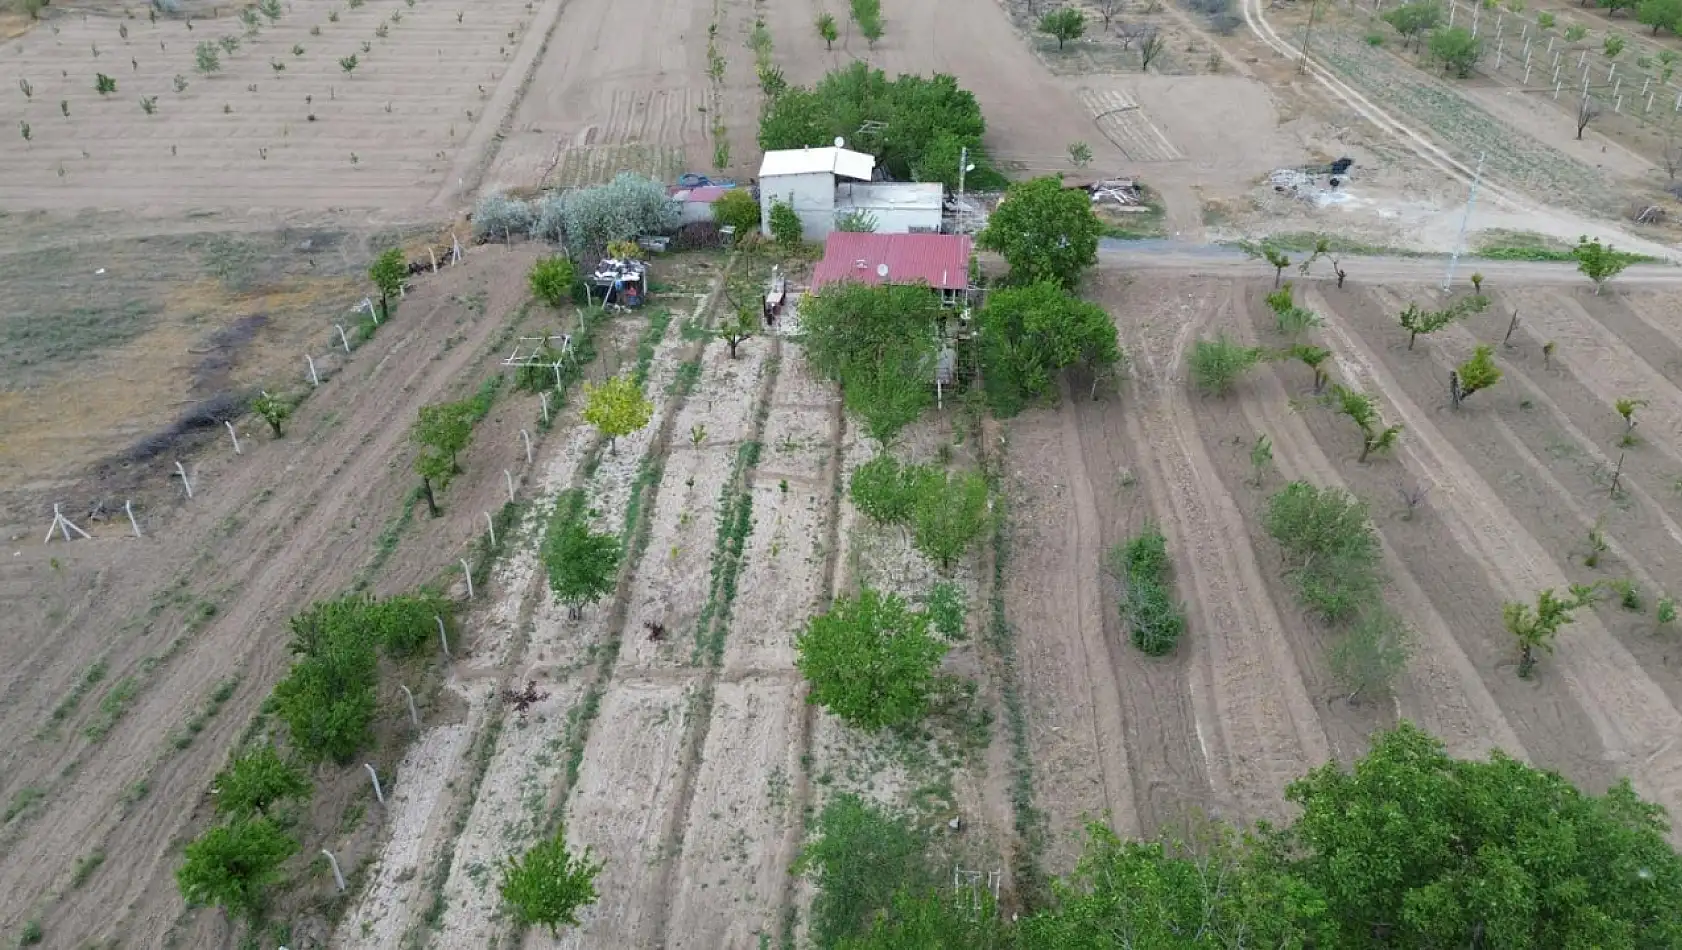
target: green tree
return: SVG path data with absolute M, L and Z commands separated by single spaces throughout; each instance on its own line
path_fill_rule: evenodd
M 1110 554 L 1110 569 L 1120 582 L 1124 592 L 1121 606 L 1124 621 L 1129 625 L 1131 640 L 1138 649 L 1151 656 L 1162 656 L 1172 652 L 1184 632 L 1186 619 L 1183 606 L 1173 600 L 1168 587 L 1171 564 L 1166 548 L 1166 538 L 1154 523 L 1147 523 L 1138 535 L 1113 549 Z
M 1065 189 L 1057 177 L 1047 176 L 1012 185 L 977 240 L 978 247 L 1000 253 L 1009 264 L 1011 282 L 1022 285 L 1051 280 L 1069 289 L 1075 286 L 1084 270 L 1096 263 L 1096 249 L 1102 226 L 1092 210 L 1090 197 L 1078 189 Z
M 259 747 L 237 755 L 213 780 L 216 810 L 221 814 L 238 818 L 265 814 L 271 804 L 287 798 L 308 798 L 312 785 L 302 770 L 282 758 L 272 744 L 265 743 Z
M 1431 33 L 1429 43 L 1430 54 L 1443 64 L 1445 72 L 1452 71 L 1457 78 L 1469 77 L 1477 61 L 1481 55 L 1482 45 L 1480 40 L 1464 27 L 1455 26 L 1445 29 L 1437 30 Z
M 1587 236 L 1581 236 L 1573 254 L 1578 262 L 1578 270 L 1594 282 L 1596 295 L 1601 292 L 1605 283 L 1620 273 L 1635 260 L 1635 256 L 1624 252 L 1617 252 L 1611 244 L 1602 245 L 1598 238 L 1591 241 Z
M 1049 394 L 1055 385 L 1055 374 L 1070 365 L 1084 364 L 1096 374 L 1107 370 L 1122 360 L 1115 325 L 1104 308 L 1072 296 L 1053 280 L 1043 280 L 1023 286 L 1002 288 L 991 293 L 979 314 L 979 347 L 984 383 L 995 411 L 1008 415 L 1019 409 L 1023 402 Z
M 564 831 L 561 827 L 553 836 L 534 845 L 521 858 L 507 858 L 499 891 L 521 924 L 546 926 L 555 938 L 561 926 L 578 926 L 577 910 L 596 902 L 598 895 L 594 881 L 606 863 L 591 860 L 591 850 L 587 847 L 577 856 L 568 851 Z
M 460 401 L 423 406 L 419 411 L 417 421 L 410 435 L 414 441 L 437 456 L 448 459 L 450 473 L 459 471 L 458 456 L 471 441 L 473 423 L 470 407 Z
M 1259 348 L 1244 346 L 1229 339 L 1223 331 L 1213 340 L 1197 339 L 1188 358 L 1191 377 L 1196 386 L 1206 395 L 1223 396 L 1229 393 L 1239 378 L 1257 364 L 1262 356 Z
M 758 230 L 760 222 L 760 208 L 750 192 L 741 188 L 732 188 L 725 191 L 713 204 L 713 214 L 715 222 L 722 227 L 733 227 L 738 237 Z
M 270 426 L 275 438 L 283 438 L 283 424 L 292 414 L 292 406 L 290 402 L 275 397 L 264 391 L 251 402 L 251 409 Z
M 1275 291 L 1281 289 L 1282 272 L 1292 264 L 1291 258 L 1283 250 L 1264 243 L 1260 245 L 1244 245 L 1245 252 L 1252 258 L 1264 260 L 1267 264 L 1275 269 L 1275 282 L 1273 286 Z
M 582 415 L 584 420 L 609 439 L 610 452 L 614 451 L 616 439 L 644 428 L 652 418 L 653 404 L 643 394 L 640 386 L 630 374 L 622 373 L 598 385 L 586 382 L 584 386 L 585 407 Z
M 401 250 L 397 248 L 391 248 L 381 253 L 369 267 L 369 277 L 380 293 L 381 313 L 383 318 L 389 319 L 390 315 L 389 297 L 400 292 L 407 275 L 407 265 Z
M 1521 678 L 1529 678 L 1534 668 L 1537 650 L 1552 653 L 1554 640 L 1560 627 L 1572 622 L 1575 610 L 1590 603 L 1592 598 L 1585 588 L 1573 588 L 1570 597 L 1558 597 L 1551 588 L 1538 592 L 1535 608 L 1521 602 L 1507 602 L 1503 604 L 1503 624 L 1518 644 L 1520 652 L 1518 673 Z
M 1409 350 L 1413 349 L 1417 335 L 1428 335 L 1457 320 L 1486 310 L 1489 304 L 1489 298 L 1478 293 L 1459 300 L 1441 310 L 1431 311 L 1424 310 L 1412 302 L 1398 317 L 1400 325 L 1409 332 Z
M 809 877 L 817 887 L 809 915 L 810 937 L 817 948 L 847 947 L 844 941 L 864 939 L 881 913 L 893 907 L 896 895 L 928 893 L 943 877 L 930 860 L 928 838 L 905 816 L 869 802 L 849 792 L 831 797 L 816 818 L 815 836 L 805 847 L 791 872 Z M 934 950 L 942 944 L 913 944 L 903 950 Z M 946 944 L 954 950 L 981 950 L 966 944 Z
M 870 49 L 874 49 L 876 43 L 884 33 L 881 19 L 879 14 L 873 14 L 858 21 L 860 35 L 864 36 Z
M 1265 301 L 1276 317 L 1276 329 L 1282 335 L 1294 339 L 1310 328 L 1321 325 L 1320 317 L 1310 309 L 1296 305 L 1293 298 L 1293 286 L 1291 282 L 1284 282 L 1281 286 L 1267 295 Z M 1304 269 L 1311 263 L 1311 259 L 1303 262 Z
M 231 914 L 255 915 L 263 906 L 264 888 L 279 879 L 279 865 L 298 850 L 298 844 L 265 818 L 236 821 L 228 825 L 212 827 L 185 847 L 185 862 L 175 871 L 178 887 L 187 904 L 221 906 Z
M 1455 760 L 1444 752 L 1441 742 L 1409 723 L 1375 737 L 1371 750 L 1348 771 L 1333 762 L 1290 785 L 1286 797 L 1303 809 L 1287 836 L 1297 855 L 1287 864 L 1294 876 L 1323 897 L 1338 931 L 1320 947 L 1674 947 L 1682 940 L 1682 863 L 1665 838 L 1670 827 L 1661 808 L 1637 799 L 1626 779 L 1601 796 L 1585 795 L 1556 773 L 1534 768 L 1496 751 L 1487 762 Z
M 977 472 L 946 474 L 937 472 L 919 480 L 911 520 L 913 542 L 919 551 L 937 563 L 942 571 L 950 571 L 954 563 L 987 530 L 991 507 L 986 479 Z
M 1245 947 L 1302 948 L 1330 946 L 1323 899 L 1297 881 L 1257 842 L 1216 823 L 1197 827 L 1191 841 L 1127 841 L 1096 821 L 1087 827 L 1087 842 L 1073 873 L 1055 885 L 1055 904 L 1020 923 L 1020 946 L 1064 950 L 1108 950 L 1125 947 L 1171 950 L 1234 950 Z
M 563 256 L 558 255 L 542 259 L 534 263 L 528 275 L 529 285 L 534 296 L 550 307 L 557 308 L 570 300 L 577 280 L 576 269 L 571 260 Z
M 1290 483 L 1270 498 L 1264 516 L 1268 532 L 1280 546 L 1286 571 L 1302 603 L 1328 623 L 1343 621 L 1373 599 L 1378 589 L 1377 569 L 1381 561 L 1380 544 L 1361 501 L 1339 488 L 1321 488 L 1299 481 Z
M 377 661 L 371 646 L 348 637 L 336 637 L 319 652 L 300 658 L 275 688 L 274 697 L 279 718 L 287 724 L 293 748 L 310 760 L 349 761 L 370 737 L 370 726 L 377 707 L 375 684 Z
M 1450 377 L 1451 400 L 1454 407 L 1458 409 L 1465 399 L 1474 393 L 1494 386 L 1503 377 L 1503 372 L 1494 364 L 1492 356 L 1493 348 L 1486 344 L 1480 344 L 1475 348 L 1473 356 L 1459 365 Z
M 935 672 L 948 647 L 929 633 L 929 617 L 911 610 L 898 595 L 881 593 L 866 587 L 856 597 L 836 599 L 828 611 L 811 618 L 796 637 L 797 666 L 810 685 L 807 702 L 821 706 L 855 727 L 871 731 L 913 723 L 924 715 L 935 683 Z
M 847 411 L 860 418 L 868 435 L 884 448 L 892 444 L 904 427 L 917 419 L 934 401 L 934 372 L 923 355 L 914 350 L 889 351 L 870 363 L 861 360 L 850 363 L 843 375 L 843 402 Z
M 348 56 L 340 58 L 338 63 L 343 71 L 347 76 L 352 76 L 359 63 L 357 55 L 353 54 Z
M 1364 692 L 1375 692 L 1387 688 L 1390 682 L 1405 669 L 1413 647 L 1413 634 L 1401 617 L 1381 603 L 1376 603 L 1362 612 L 1352 626 L 1329 651 L 1328 660 L 1333 675 L 1350 692 L 1345 700 L 1351 702 Z
M 440 513 L 436 500 L 436 491 L 442 491 L 453 478 L 456 469 L 449 457 L 435 452 L 422 450 L 415 458 L 414 467 L 416 474 L 422 478 L 422 490 L 431 517 L 437 517 Z
M 839 36 L 836 18 L 831 13 L 823 12 L 818 17 L 816 21 L 816 27 L 818 35 L 826 44 L 826 50 L 833 50 L 833 44 Z
M 1661 29 L 1668 29 L 1675 34 L 1679 22 L 1682 22 L 1682 0 L 1641 0 L 1636 9 L 1636 18 L 1641 24 L 1651 26 L 1653 35 L 1657 35 Z
M 870 518 L 885 524 L 902 524 L 909 521 L 918 496 L 918 481 L 922 476 L 922 468 L 915 466 L 902 467 L 894 457 L 883 451 L 856 469 L 849 480 L 849 495 L 855 506 Z
M 593 532 L 580 516 L 572 513 L 559 523 L 553 523 L 545 537 L 542 552 L 551 588 L 557 599 L 576 614 L 579 607 L 595 602 L 613 591 L 616 585 L 621 557 L 620 539 L 610 534 Z
M 1424 36 L 1440 21 L 1442 14 L 1442 6 L 1434 0 L 1421 0 L 1387 10 L 1380 18 L 1397 30 L 1404 37 L 1404 45 L 1410 40 L 1416 49 Z
M 1039 31 L 1048 34 L 1057 40 L 1059 51 L 1063 49 L 1066 42 L 1080 37 L 1084 34 L 1085 24 L 1084 17 L 1080 10 L 1068 7 L 1049 12 L 1041 17 L 1038 24 Z
M 744 307 L 736 310 L 733 314 L 716 333 L 717 337 L 727 345 L 731 359 L 736 359 L 738 346 L 755 335 L 759 327 L 760 315 L 756 310 L 750 307 Z
M 789 202 L 773 199 L 768 214 L 768 223 L 774 243 L 786 250 L 797 249 L 802 242 L 803 228 L 801 220 Z
M 1609 59 L 1616 59 L 1626 47 L 1626 39 L 1616 34 L 1608 34 L 1603 40 L 1603 55 Z M 1611 0 L 1619 3 L 1633 5 L 1634 0 Z
M 1373 399 L 1367 394 L 1334 384 L 1332 396 L 1335 407 L 1339 413 L 1348 416 L 1362 432 L 1363 446 L 1357 462 L 1364 462 L 1372 452 L 1392 448 L 1403 428 L 1401 424 L 1384 427 Z

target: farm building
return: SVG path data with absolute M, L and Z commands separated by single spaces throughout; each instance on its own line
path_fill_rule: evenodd
M 827 235 L 824 258 L 816 265 L 809 285 L 814 293 L 829 284 L 850 280 L 870 285 L 923 283 L 940 292 L 946 305 L 959 305 L 967 300 L 969 262 L 974 245 L 968 235 L 866 233 L 837 231 Z
M 871 182 L 876 166 L 872 156 L 838 147 L 825 147 L 765 152 L 759 175 L 762 232 L 769 236 L 769 214 L 773 201 L 788 201 L 802 221 L 803 237 L 810 242 L 823 239 L 833 231 L 838 216 L 852 212 L 868 214 L 875 223 L 876 234 L 938 233 L 941 223 L 943 189 L 939 183 Z
M 669 193 L 679 209 L 679 225 L 714 221 L 712 204 L 728 191 L 732 186 L 708 184 L 693 187 L 675 186 L 669 189 Z
M 864 183 L 843 182 L 836 185 L 835 211 L 836 217 L 851 213 L 864 215 L 874 222 L 874 231 L 881 234 L 938 233 L 941 229 L 944 194 L 943 184 L 937 183 L 902 183 L 886 182 Z
M 759 173 L 762 233 L 770 235 L 769 214 L 773 201 L 787 201 L 801 219 L 803 237 L 809 241 L 820 240 L 833 230 L 836 207 L 836 179 L 850 179 L 868 182 L 873 176 L 875 161 L 872 156 L 838 147 L 825 147 L 769 151 L 764 154 Z

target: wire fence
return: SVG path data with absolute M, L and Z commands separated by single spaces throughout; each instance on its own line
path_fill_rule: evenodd
M 1550 12 L 1520 13 L 1465 0 L 1445 0 L 1441 27 L 1463 27 L 1483 42 L 1477 71 L 1515 84 L 1532 93 L 1545 94 L 1569 108 L 1578 109 L 1586 101 L 1602 112 L 1626 117 L 1643 126 L 1669 126 L 1682 112 L 1682 90 L 1673 81 L 1682 59 L 1669 50 L 1650 55 L 1641 51 L 1641 45 L 1614 31 L 1585 31 L 1582 36 L 1569 40 L 1559 24 L 1544 28 L 1536 17 Z M 1617 34 L 1623 47 L 1616 56 L 1606 56 L 1606 38 Z M 1397 0 L 1372 0 L 1372 13 L 1381 16 L 1386 6 L 1398 6 Z

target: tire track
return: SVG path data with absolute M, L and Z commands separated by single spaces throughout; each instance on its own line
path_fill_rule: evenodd
M 1169 502 L 1159 507 L 1176 561 L 1176 577 L 1189 587 L 1195 655 L 1191 691 L 1200 713 L 1198 726 L 1216 799 L 1246 819 L 1284 815 L 1284 786 L 1330 758 L 1330 750 L 1281 629 L 1252 551 L 1239 540 L 1246 536 L 1241 517 L 1223 486 L 1210 484 L 1214 472 L 1185 401 L 1188 397 L 1182 366 L 1184 350 L 1209 313 L 1229 304 L 1230 287 L 1225 302 L 1208 293 L 1193 305 L 1182 304 L 1177 313 L 1157 313 L 1121 327 L 1128 351 L 1143 358 L 1131 387 L 1141 409 L 1128 420 L 1133 443 L 1155 448 L 1150 463 L 1154 486 Z M 1157 321 L 1178 327 L 1169 347 L 1144 334 Z
M 1558 634 L 1556 653 L 1549 659 L 1593 725 L 1611 766 L 1630 775 L 1641 794 L 1675 813 L 1682 804 L 1682 757 L 1661 761 L 1682 738 L 1682 717 L 1626 650 L 1592 614 L 1584 614 Z M 1395 409 L 1412 437 L 1404 439 L 1399 453 L 1412 461 L 1414 469 L 1436 473 L 1438 489 L 1434 502 L 1451 515 L 1447 522 L 1465 550 L 1474 551 L 1499 572 L 1506 598 L 1529 603 L 1542 588 L 1565 589 L 1568 579 L 1534 538 L 1512 527 L 1516 523 L 1502 502 L 1372 354 L 1336 319 L 1326 323 L 1328 343 L 1356 373 L 1352 380 L 1382 395 Z

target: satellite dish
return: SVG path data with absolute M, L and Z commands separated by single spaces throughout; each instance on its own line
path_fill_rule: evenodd
M 889 271 L 889 266 L 885 263 L 881 263 L 877 265 L 876 272 L 879 278 L 887 278 Z
M 837 148 L 841 148 L 845 147 L 844 137 L 838 136 L 834 140 L 834 146 Z

